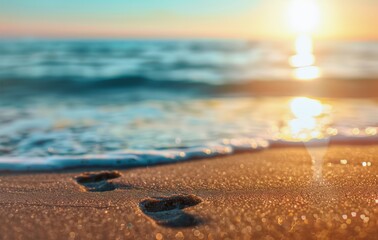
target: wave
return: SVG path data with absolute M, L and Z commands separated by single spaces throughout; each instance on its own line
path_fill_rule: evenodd
M 150 89 L 170 89 L 174 90 L 181 89 L 186 89 L 209 90 L 217 86 L 212 84 L 201 82 L 195 82 L 183 79 L 184 80 L 154 80 L 143 76 L 131 75 L 125 75 L 116 77 L 92 79 L 89 81 L 85 79 L 72 77 L 64 78 L 50 78 L 46 79 L 42 78 L 20 79 L 16 78 L 12 79 L 6 79 L 0 80 L 1 89 L 0 90 L 5 92 L 10 89 L 17 90 L 41 91 L 64 92 L 81 91 L 91 91 L 109 89 L 129 89 L 142 88 L 147 90 Z
M 256 84 L 256 81 L 252 81 L 229 83 L 213 83 L 210 81 L 194 81 L 186 78 L 172 80 L 166 79 L 156 79 L 135 75 L 124 75 L 122 76 L 105 78 L 87 79 L 79 77 L 50 78 L 16 78 L 0 79 L 0 93 L 3 97 L 23 94 L 60 94 L 63 96 L 78 95 L 82 96 L 87 93 L 95 93 L 106 94 L 116 92 L 131 92 L 136 93 L 139 91 L 150 93 L 152 95 L 156 92 L 160 91 L 176 95 L 195 94 L 203 96 L 209 96 L 227 93 L 234 93 L 238 94 L 253 93 L 253 89 L 252 85 Z M 268 85 L 274 87 L 275 82 L 263 81 Z
M 242 151 L 257 151 L 268 147 L 270 143 L 261 139 L 233 139 L 227 144 L 212 144 L 194 147 L 182 148 L 147 150 L 144 151 L 136 150 L 121 151 L 98 155 L 70 156 L 56 156 L 50 157 L 28 158 L 6 157 L 0 157 L 0 171 L 24 172 L 25 171 L 43 171 L 60 170 L 76 168 L 103 168 L 108 167 L 125 168 L 145 166 L 178 162 L 194 159 L 199 159 L 227 155 Z
M 132 150 L 113 152 L 107 154 L 95 155 L 73 156 L 59 156 L 32 158 L 0 157 L 0 171 L 5 172 L 34 172 L 55 171 L 73 169 L 102 168 L 130 168 L 182 162 L 197 159 L 204 159 L 235 154 L 242 152 L 253 152 L 280 147 L 304 147 L 308 148 L 317 147 L 327 147 L 330 145 L 355 145 L 378 144 L 378 136 L 367 136 L 361 137 L 353 136 L 333 136 L 325 139 L 316 139 L 305 142 L 297 141 L 299 142 L 279 140 L 266 140 L 259 138 L 253 138 L 231 139 L 219 144 L 212 144 L 194 147 L 182 148 L 173 148 L 149 150 Z

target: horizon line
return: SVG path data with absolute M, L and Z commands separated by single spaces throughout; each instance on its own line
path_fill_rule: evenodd
M 296 36 L 278 38 L 276 37 L 252 37 L 230 36 L 195 36 L 175 35 L 177 36 L 169 35 L 115 35 L 111 36 L 91 35 L 54 35 L 56 34 L 50 35 L 40 34 L 32 35 L 28 34 L 12 35 L 0 35 L 0 39 L 3 40 L 9 39 L 26 40 L 30 39 L 41 40 L 47 39 L 57 40 L 61 39 L 72 40 L 233 40 L 256 41 L 268 41 L 275 42 L 290 41 Z M 378 41 L 378 37 L 353 37 L 355 38 L 350 37 L 346 38 L 338 37 L 317 37 L 313 37 L 318 41 L 338 41 L 353 42 L 357 41 L 364 42 L 374 42 Z

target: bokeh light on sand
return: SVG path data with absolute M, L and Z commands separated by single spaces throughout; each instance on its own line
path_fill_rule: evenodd
M 302 97 L 292 99 L 290 105 L 290 109 L 295 118 L 289 122 L 289 126 L 292 137 L 304 141 L 307 150 L 311 157 L 313 176 L 314 181 L 319 182 L 323 182 L 323 159 L 328 149 L 329 141 L 329 135 L 327 135 L 327 131 L 329 123 L 329 117 L 326 111 L 327 107 L 318 100 Z M 311 140 L 317 139 L 317 146 L 315 147 L 311 144 Z

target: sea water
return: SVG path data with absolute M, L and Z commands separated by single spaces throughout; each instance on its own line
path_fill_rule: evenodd
M 299 98 L 305 109 L 310 100 L 296 97 L 287 98 L 255 97 L 238 92 L 219 92 L 217 89 L 251 81 L 292 80 L 292 70 L 288 64 L 288 58 L 292 53 L 287 43 L 238 41 L 202 40 L 185 41 L 129 40 L 18 40 L 6 39 L 0 42 L 0 170 L 55 170 L 73 167 L 142 166 L 229 154 L 241 151 L 261 150 L 279 144 L 289 145 L 304 142 L 315 142 L 330 138 L 340 142 L 353 141 L 377 141 L 378 117 L 378 101 L 373 99 L 315 99 L 323 111 L 317 115 L 298 117 L 292 109 L 292 101 Z M 378 73 L 378 43 L 331 43 L 317 45 L 317 63 L 325 77 L 347 80 L 358 78 L 374 80 Z

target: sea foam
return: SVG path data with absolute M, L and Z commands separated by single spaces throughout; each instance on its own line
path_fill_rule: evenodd
M 144 151 L 136 150 L 118 151 L 105 154 L 97 155 L 71 156 L 37 157 L 26 158 L 8 157 L 0 157 L 0 171 L 43 171 L 60 170 L 78 168 L 82 169 L 89 168 L 126 168 L 146 166 L 161 164 L 180 162 L 187 160 L 198 159 L 229 155 L 239 151 L 256 151 L 264 149 L 268 147 L 269 143 L 262 139 L 231 139 L 225 141 L 229 144 L 212 144 L 205 146 L 177 149 L 145 150 Z

